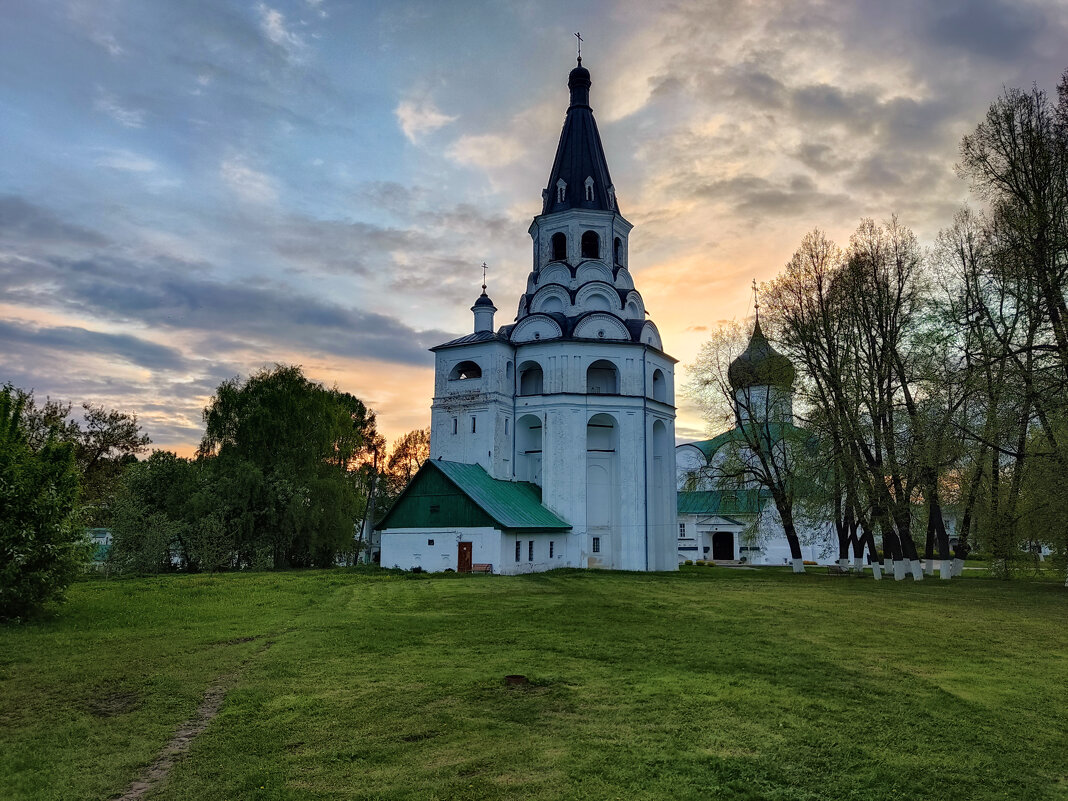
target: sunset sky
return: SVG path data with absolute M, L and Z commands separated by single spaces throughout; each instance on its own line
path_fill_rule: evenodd
M 191 452 L 202 435 L 201 410 L 219 381 L 277 362 L 302 364 L 309 376 L 357 395 L 377 412 L 380 430 L 390 439 L 429 422 L 433 358 L 426 348 L 470 331 L 484 260 L 499 325 L 511 323 L 531 260 L 527 226 L 540 205 L 566 108 L 577 30 L 593 81 L 591 98 L 623 214 L 636 226 L 630 240 L 630 270 L 670 354 L 681 360 L 676 386 L 713 326 L 751 313 L 750 282 L 773 277 L 808 230 L 818 225 L 843 244 L 862 217 L 896 214 L 928 244 L 969 192 L 954 172 L 960 137 L 973 129 L 1002 87 L 1039 85 L 1052 93 L 1068 62 L 1068 7 L 1063 0 L 906 0 L 738 2 L 343 2 L 339 0 L 17 0 L 4 4 L 0 34 L 0 379 L 54 398 L 92 401 L 135 412 L 156 446 Z M 681 440 L 702 436 L 703 424 L 681 397 L 677 432 Z

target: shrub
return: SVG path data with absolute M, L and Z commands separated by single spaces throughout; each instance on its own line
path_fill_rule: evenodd
M 686 565 L 693 565 L 693 560 L 688 559 L 683 563 Z
M 53 431 L 36 447 L 31 447 L 22 417 L 24 397 L 9 385 L 0 388 L 0 619 L 21 619 L 37 611 L 48 602 L 61 599 L 64 591 L 90 558 L 89 542 L 77 519 L 78 477 L 72 444 L 58 440 Z

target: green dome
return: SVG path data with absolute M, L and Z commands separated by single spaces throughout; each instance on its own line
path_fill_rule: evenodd
M 758 319 L 748 346 L 744 352 L 729 365 L 728 378 L 733 389 L 738 390 L 758 386 L 773 386 L 787 389 L 791 388 L 795 377 L 795 369 L 789 359 L 775 351 L 762 332 Z

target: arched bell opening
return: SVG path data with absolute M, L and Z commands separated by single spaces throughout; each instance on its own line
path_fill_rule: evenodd
M 567 257 L 567 239 L 564 233 L 560 232 L 553 235 L 551 239 L 551 251 L 553 260 L 565 261 Z
M 536 415 L 525 415 L 516 422 L 516 479 L 541 485 L 542 452 L 543 438 L 543 423 Z
M 542 368 L 537 362 L 524 362 L 519 368 L 519 395 L 524 396 L 542 394 L 544 385 Z
M 602 359 L 592 363 L 587 370 L 587 394 L 619 394 L 619 385 L 618 370 L 612 362 Z
M 591 230 L 582 233 L 581 242 L 581 256 L 584 258 L 600 258 L 600 239 L 597 233 Z

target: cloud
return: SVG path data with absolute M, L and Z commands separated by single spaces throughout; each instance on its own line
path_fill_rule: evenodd
M 461 165 L 492 169 L 513 163 L 526 153 L 526 148 L 519 140 L 511 136 L 499 134 L 479 134 L 477 135 L 463 135 L 448 148 L 445 155 Z
M 262 352 L 297 351 L 425 365 L 432 361 L 426 349 L 453 336 L 442 330 L 416 330 L 392 316 L 344 305 L 332 299 L 308 295 L 289 284 L 272 280 L 232 281 L 215 278 L 219 271 L 164 255 L 146 256 L 136 260 L 100 246 L 106 239 L 82 235 L 76 226 L 62 227 L 51 213 L 27 203 L 6 202 L 17 211 L 18 219 L 3 228 L 8 251 L 0 256 L 0 301 L 27 309 L 49 309 L 86 320 L 107 321 L 108 327 L 135 326 L 195 338 L 207 346 L 202 356 L 217 359 L 238 344 Z M 65 340 L 133 356 L 138 349 L 149 355 L 152 345 L 69 327 L 48 334 L 52 343 Z M 49 230 L 75 235 L 75 242 L 83 245 L 80 255 L 55 254 L 39 245 L 38 235 Z M 162 359 L 165 351 L 157 351 L 153 358 Z
M 14 322 L 0 320 L 0 350 L 7 348 L 9 352 L 26 348 L 37 348 L 61 354 L 86 353 L 109 355 L 134 364 L 154 369 L 179 370 L 188 368 L 188 361 L 176 350 L 132 335 L 101 332 L 75 326 L 38 326 L 24 321 Z
M 269 7 L 263 2 L 255 6 L 259 16 L 259 22 L 261 30 L 268 40 L 281 48 L 291 58 L 297 57 L 304 49 L 305 43 L 302 37 L 287 28 L 284 15 L 276 9 Z
M 55 248 L 72 245 L 83 246 L 102 246 L 108 242 L 107 238 L 96 232 L 61 220 L 55 214 L 16 196 L 0 196 L 0 242 L 10 248 Z
M 258 204 L 274 203 L 277 199 L 278 192 L 274 179 L 265 173 L 256 170 L 248 166 L 243 157 L 237 156 L 224 160 L 220 165 L 219 174 L 224 183 L 237 195 L 246 201 Z
M 103 90 L 99 90 L 94 106 L 97 110 L 106 114 L 125 127 L 134 128 L 140 128 L 144 126 L 145 110 L 127 108 L 121 105 L 116 97 Z
M 410 100 L 402 100 L 395 109 L 394 113 L 404 135 L 411 143 L 415 144 L 425 135 L 441 128 L 456 120 L 457 117 L 444 114 L 429 100 L 418 101 Z
M 159 167 L 152 159 L 128 150 L 117 149 L 103 151 L 93 162 L 98 166 L 123 171 L 139 173 L 147 173 L 156 171 Z

